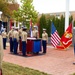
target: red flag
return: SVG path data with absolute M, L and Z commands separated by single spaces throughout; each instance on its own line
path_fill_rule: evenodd
M 12 20 L 10 20 L 10 31 L 12 28 Z
M 61 47 L 59 45 L 58 47 L 57 45 L 57 49 L 58 48 L 60 47 L 61 48 L 62 47 L 64 48 L 62 49 L 64 49 L 70 46 L 72 42 L 72 23 L 70 23 L 69 27 L 68 27 L 63 36 L 62 35 L 60 42 L 61 40 L 61 42 Z

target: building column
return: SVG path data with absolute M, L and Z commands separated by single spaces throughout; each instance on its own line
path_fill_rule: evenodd
M 19 29 L 19 24 L 20 24 L 18 20 L 18 27 Z
M 14 27 L 16 27 L 16 21 L 14 21 Z

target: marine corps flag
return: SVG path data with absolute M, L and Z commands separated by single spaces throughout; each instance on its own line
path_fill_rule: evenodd
M 70 46 L 72 42 L 72 23 L 70 23 L 69 27 L 68 27 L 63 36 L 62 36 L 60 41 L 62 46 L 57 46 L 57 48 L 58 48 L 62 49 L 60 48 L 64 49 Z

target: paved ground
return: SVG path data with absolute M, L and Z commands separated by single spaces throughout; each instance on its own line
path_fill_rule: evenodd
M 47 53 L 48 54 L 43 55 L 28 57 L 26 57 L 18 56 L 10 54 L 9 49 L 9 47 L 7 47 L 7 50 L 4 50 L 4 60 L 3 58 L 4 61 L 16 64 L 20 65 L 24 67 L 28 67 L 31 68 L 45 72 L 49 74 L 56 75 L 67 75 L 71 74 L 75 72 L 75 65 L 73 65 L 73 62 L 75 62 L 75 58 L 73 52 L 73 47 L 68 48 L 66 51 L 55 50 L 55 49 L 50 46 L 48 46 Z

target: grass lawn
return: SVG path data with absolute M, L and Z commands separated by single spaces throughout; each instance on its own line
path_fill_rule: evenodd
M 71 74 L 69 75 L 75 75 L 75 73 Z
M 41 71 L 31 69 L 26 67 L 24 69 L 24 67 L 13 64 L 5 62 L 3 62 L 3 75 L 51 75 L 43 72 L 39 72 Z

